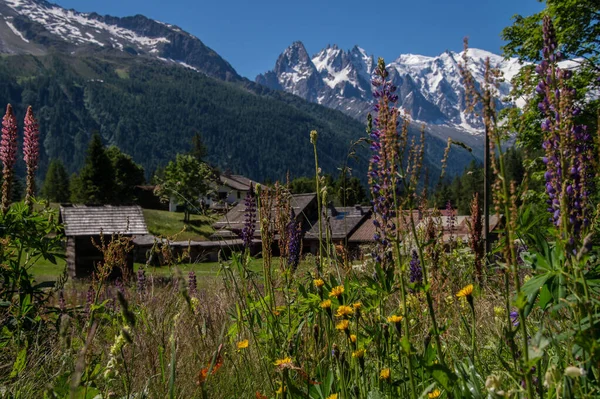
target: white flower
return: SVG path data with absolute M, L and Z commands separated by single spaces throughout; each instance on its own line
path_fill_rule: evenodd
M 583 369 L 578 367 L 572 366 L 570 366 L 565 369 L 564 374 L 572 378 L 581 377 L 586 375 L 587 374 L 586 370 Z

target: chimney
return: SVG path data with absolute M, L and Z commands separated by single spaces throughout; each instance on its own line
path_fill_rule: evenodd
M 338 211 L 335 208 L 332 201 L 329 201 L 327 205 L 327 208 L 330 213 L 332 217 L 334 217 L 338 215 Z

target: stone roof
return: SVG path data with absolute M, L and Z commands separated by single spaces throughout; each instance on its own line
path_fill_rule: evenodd
M 72 205 L 64 205 L 60 207 L 60 219 L 64 226 L 66 236 L 87 236 L 104 234 L 108 235 L 120 233 L 126 235 L 144 235 L 148 234 L 148 230 L 141 207 L 139 206 L 112 206 L 108 205 L 100 206 Z

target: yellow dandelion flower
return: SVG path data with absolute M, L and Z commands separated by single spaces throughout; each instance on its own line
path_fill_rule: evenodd
M 357 302 L 352 305 L 355 311 L 357 311 L 361 309 L 362 308 L 362 304 L 361 302 Z
M 389 323 L 393 323 L 395 324 L 399 323 L 403 320 L 403 316 L 393 315 L 386 318 Z
M 332 304 L 331 300 L 327 299 L 328 300 L 325 300 L 320 303 L 320 307 L 324 309 L 330 309 Z
M 467 298 L 471 296 L 472 296 L 473 290 L 473 284 L 469 284 L 461 289 L 456 295 L 456 297 L 460 298 L 463 297 Z
M 336 399 L 338 398 L 338 394 L 336 393 L 330 395 L 325 399 Z
M 287 388 L 282 385 L 281 384 L 279 388 L 276 392 L 276 394 L 281 394 L 287 390 Z
M 239 341 L 237 344 L 237 349 L 244 349 L 248 347 L 249 346 L 249 342 L 246 338 L 246 340 Z
M 436 389 L 429 393 L 428 394 L 428 398 L 431 399 L 438 398 L 441 394 L 440 390 L 438 389 Z
M 336 329 L 346 331 L 344 330 L 348 330 L 349 326 L 349 320 L 346 319 L 341 321 L 336 325 Z
M 320 288 L 321 287 L 325 284 L 323 280 L 321 279 L 314 279 L 313 282 L 316 288 Z
M 337 317 L 344 317 L 350 315 L 352 315 L 354 312 L 353 307 L 343 305 L 338 307 L 336 314 Z
M 380 379 L 385 380 L 389 380 L 390 378 L 391 372 L 389 368 L 385 368 L 380 371 Z
M 357 339 L 357 336 L 355 334 L 351 334 L 350 337 L 350 339 L 352 343 L 356 343 Z
M 274 365 L 279 366 L 284 366 L 282 367 L 288 366 L 292 364 L 292 359 L 289 357 L 284 357 L 286 358 L 278 359 L 274 362 Z
M 344 293 L 344 286 L 340 286 L 337 286 L 332 289 L 329 295 L 331 297 L 335 297 L 337 298 Z
M 357 359 L 363 358 L 366 352 L 366 350 L 364 349 L 358 349 L 352 353 L 352 357 L 355 358 L 359 358 Z

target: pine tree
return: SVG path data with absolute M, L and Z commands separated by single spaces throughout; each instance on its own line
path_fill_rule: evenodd
M 72 187 L 72 200 L 77 203 L 94 204 L 109 204 L 115 201 L 114 193 L 115 187 L 115 172 L 111 161 L 106 152 L 99 135 L 94 134 L 88 148 L 87 155 L 84 166 L 81 170 L 78 177 L 79 183 Z
M 51 202 L 68 202 L 70 198 L 70 190 L 69 177 L 65 168 L 61 160 L 55 159 L 50 162 L 42 190 L 42 196 Z
M 144 184 L 145 180 L 144 171 L 143 167 L 134 162 L 130 156 L 121 152 L 119 148 L 115 146 L 110 146 L 106 151 L 107 155 L 111 161 L 115 175 L 114 203 L 129 204 L 135 200 L 134 191 L 135 186 Z
M 200 133 L 196 132 L 191 140 L 192 147 L 190 151 L 189 150 L 189 155 L 191 155 L 195 158 L 200 162 L 204 162 L 204 159 L 208 153 L 207 148 L 203 141 Z

